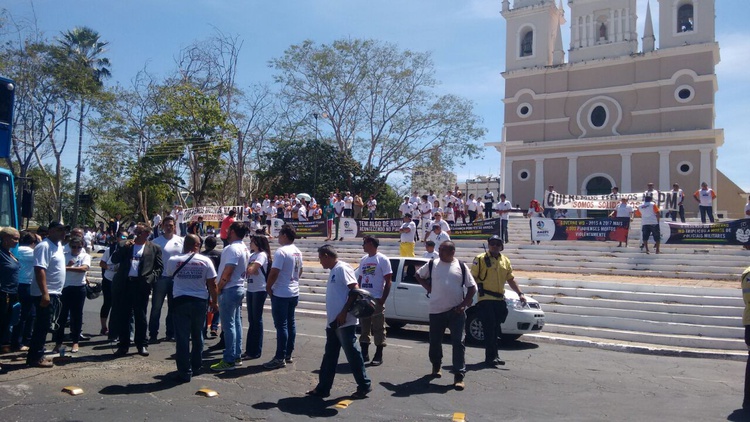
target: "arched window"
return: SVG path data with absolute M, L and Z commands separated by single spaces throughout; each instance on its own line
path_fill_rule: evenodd
M 533 30 L 528 30 L 523 36 L 521 42 L 520 57 L 524 57 L 533 55 Z
M 677 33 L 692 31 L 694 24 L 694 14 L 693 5 L 690 3 L 683 5 L 679 7 L 678 11 L 677 22 Z

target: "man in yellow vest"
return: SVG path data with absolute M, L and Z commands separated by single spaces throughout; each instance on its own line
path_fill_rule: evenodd
M 485 365 L 489 367 L 497 367 L 506 363 L 498 358 L 498 347 L 497 343 L 498 337 L 502 334 L 501 325 L 505 320 L 508 314 L 505 298 L 505 282 L 519 295 L 520 300 L 525 303 L 526 299 L 514 279 L 511 263 L 507 257 L 501 254 L 504 248 L 502 238 L 495 234 L 488 239 L 489 250 L 475 257 L 471 269 L 471 273 L 478 285 L 479 296 L 477 306 L 478 313 L 484 332 L 485 356 Z
M 750 266 L 744 270 L 741 279 L 741 287 L 745 308 L 742 322 L 745 328 L 745 342 L 748 347 L 749 353 L 746 368 L 745 379 L 744 396 L 742 408 L 746 412 L 750 412 Z

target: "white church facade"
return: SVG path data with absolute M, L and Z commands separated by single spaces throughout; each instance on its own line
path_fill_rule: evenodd
M 660 190 L 670 190 L 676 182 L 686 193 L 685 205 L 687 216 L 695 216 L 699 208 L 691 196 L 704 180 L 719 194 L 713 210 L 729 212 L 725 217 L 740 217 L 744 210 L 743 191 L 716 169 L 717 154 L 724 141 L 724 130 L 715 128 L 715 95 L 718 85 L 715 69 L 720 60 L 719 46 L 715 39 L 715 0 L 659 0 L 659 33 L 656 37 L 649 4 L 639 50 L 635 0 L 568 0 L 570 11 L 570 46 L 564 50 L 561 32 L 566 22 L 562 6 L 553 0 L 514 0 L 504 0 L 502 13 L 507 22 L 503 141 L 491 144 L 501 153 L 501 188 L 513 203 L 525 208 L 532 199 L 541 199 L 548 184 L 563 194 L 605 194 L 616 185 L 622 193 L 643 192 L 650 181 Z

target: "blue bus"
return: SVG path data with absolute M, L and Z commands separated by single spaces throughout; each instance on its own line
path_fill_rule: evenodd
M 11 137 L 12 131 L 14 98 L 15 92 L 15 83 L 10 79 L 0 77 L 0 163 L 10 156 Z M 10 226 L 18 229 L 19 225 L 17 211 L 17 206 L 14 179 L 13 173 L 8 169 L 4 168 L 0 168 L 0 226 L 5 227 Z

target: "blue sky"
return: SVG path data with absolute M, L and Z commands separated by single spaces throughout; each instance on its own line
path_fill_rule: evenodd
M 239 35 L 244 42 L 240 55 L 238 83 L 245 87 L 258 82 L 271 82 L 272 72 L 267 65 L 270 59 L 281 56 L 287 47 L 309 38 L 323 44 L 343 37 L 376 39 L 396 43 L 400 48 L 432 52 L 437 77 L 442 83 L 438 93 L 454 93 L 472 100 L 488 131 L 479 143 L 500 141 L 502 131 L 502 110 L 505 37 L 505 20 L 500 16 L 501 0 L 286 0 L 268 1 L 246 0 L 130 0 L 126 1 L 78 0 L 6 0 L 4 6 L 16 20 L 36 21 L 36 25 L 50 38 L 76 26 L 89 26 L 100 32 L 103 39 L 110 42 L 108 56 L 112 63 L 113 81 L 125 85 L 145 65 L 154 73 L 165 76 L 174 68 L 174 58 L 181 48 L 213 35 L 217 28 L 226 34 Z M 720 44 L 722 60 L 718 67 L 719 89 L 716 99 L 716 127 L 725 129 L 725 145 L 719 149 L 719 168 L 746 191 L 750 190 L 750 172 L 745 170 L 750 153 L 744 144 L 750 130 L 750 120 L 746 116 L 750 103 L 750 32 L 739 6 L 749 6 L 747 0 L 717 0 L 717 40 Z M 455 170 L 460 181 L 479 174 L 498 174 L 500 155 L 492 148 L 485 148 L 482 158 Z M 638 0 L 639 38 L 645 19 L 646 0 Z M 64 166 L 74 168 L 76 151 L 70 146 L 65 155 Z M 658 1 L 651 0 L 654 22 L 658 24 Z M 568 46 L 569 28 L 563 28 L 564 42 Z

